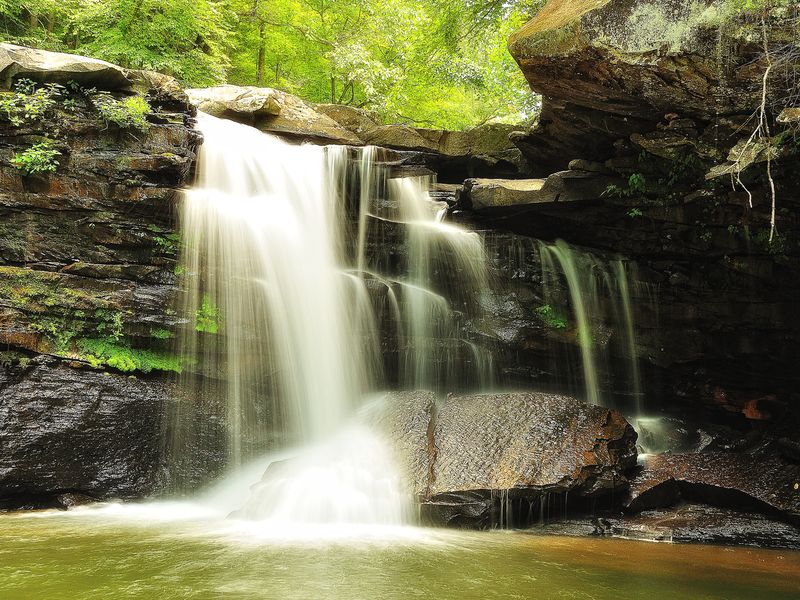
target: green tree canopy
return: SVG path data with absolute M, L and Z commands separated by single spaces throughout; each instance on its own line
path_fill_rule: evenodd
M 506 48 L 506 38 L 544 2 L 540 0 L 454 0 L 20 0 L 0 0 L 0 27 L 6 39 L 28 45 L 89 55 L 129 67 L 155 70 L 171 74 L 188 86 L 205 86 L 220 83 L 271 86 L 294 93 L 311 102 L 343 103 L 373 110 L 386 120 L 457 129 L 491 120 L 520 121 L 533 115 L 535 99 Z

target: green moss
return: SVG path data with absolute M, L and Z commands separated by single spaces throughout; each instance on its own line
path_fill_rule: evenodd
M 79 352 L 79 357 L 87 361 L 96 368 L 107 366 L 123 372 L 130 372 L 137 371 L 146 373 L 157 371 L 181 373 L 183 368 L 181 358 L 169 353 L 133 348 L 124 342 L 115 343 L 106 339 L 89 339 L 77 339 L 76 346 Z
M 150 334 L 153 338 L 163 340 L 171 339 L 174 337 L 174 333 L 166 329 L 159 328 L 157 329 L 151 330 Z

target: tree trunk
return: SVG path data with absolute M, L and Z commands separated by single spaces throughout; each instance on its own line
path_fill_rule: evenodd
M 257 66 L 256 81 L 257 85 L 261 85 L 264 77 L 265 55 L 266 51 L 265 44 L 265 22 L 262 20 L 259 25 L 259 44 L 257 58 Z

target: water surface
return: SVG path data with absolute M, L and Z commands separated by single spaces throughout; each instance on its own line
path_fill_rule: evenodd
M 196 598 L 377 600 L 392 598 L 470 599 L 513 598 L 605 598 L 779 599 L 800 598 L 800 553 L 746 548 L 660 544 L 611 539 L 549 537 L 517 532 L 466 532 L 412 528 L 295 527 L 285 530 L 244 521 L 225 520 L 188 505 L 110 506 L 100 509 L 3 515 L 0 519 L 0 599 Z

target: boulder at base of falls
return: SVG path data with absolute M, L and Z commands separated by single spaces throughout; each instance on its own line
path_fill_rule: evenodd
M 672 506 L 682 501 L 697 502 L 716 506 L 775 515 L 792 523 L 800 524 L 800 465 L 768 453 L 704 452 L 706 453 L 660 454 L 648 457 L 641 472 L 631 481 L 630 495 L 627 501 L 627 507 L 631 512 Z
M 573 398 L 538 392 L 460 396 L 451 395 L 434 408 L 430 392 L 400 392 L 387 394 L 382 415 L 376 422 L 393 445 L 400 464 L 416 496 L 422 503 L 422 514 L 425 521 L 438 525 L 490 527 L 498 511 L 501 496 L 513 503 L 537 501 L 545 495 L 565 496 L 576 506 L 601 498 L 620 497 L 627 484 L 626 474 L 636 463 L 636 433 L 618 411 L 585 404 Z
M 310 105 L 295 96 L 275 89 L 246 86 L 222 85 L 216 87 L 186 90 L 190 100 L 202 111 L 217 117 L 230 119 L 253 126 L 262 131 L 290 137 L 310 140 L 314 142 L 361 145 L 361 139 L 326 115 L 317 111 Z

